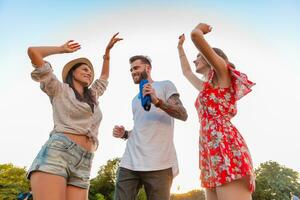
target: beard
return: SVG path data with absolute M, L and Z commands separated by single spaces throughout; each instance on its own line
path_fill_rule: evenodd
M 138 74 L 139 78 L 138 76 L 138 79 L 133 78 L 137 75 L 133 75 L 132 76 L 133 80 L 135 84 L 139 84 L 142 79 L 147 79 L 148 77 L 147 72 L 146 74 L 146 70 L 145 70 Z

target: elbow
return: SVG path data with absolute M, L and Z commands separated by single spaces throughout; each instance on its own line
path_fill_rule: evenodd
M 28 47 L 27 52 L 28 56 L 31 57 L 33 53 L 34 49 L 33 51 L 33 47 Z
M 31 60 L 34 56 L 35 54 L 36 56 L 36 51 L 34 47 L 28 47 L 27 52 L 27 53 L 30 59 L 31 57 Z
M 181 115 L 180 120 L 185 121 L 188 119 L 188 115 L 185 109 L 183 107 L 183 111 Z
M 203 36 L 203 32 L 197 29 L 193 29 L 190 35 L 191 35 L 191 38 L 194 43 L 198 38 L 199 38 Z
M 197 30 L 194 29 L 194 31 L 193 29 L 190 35 L 192 40 L 194 41 L 197 37 L 198 35 Z
M 182 121 L 186 121 L 188 118 L 188 116 L 186 112 L 182 119 Z
M 43 57 L 41 54 L 41 53 L 37 47 L 29 47 L 27 51 L 27 53 L 34 67 L 39 67 L 37 66 L 41 67 L 44 64 Z

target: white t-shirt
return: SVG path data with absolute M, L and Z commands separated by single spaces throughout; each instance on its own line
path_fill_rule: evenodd
M 127 141 L 126 149 L 121 161 L 120 166 L 134 171 L 150 171 L 166 169 L 172 167 L 174 178 L 178 173 L 178 162 L 173 140 L 174 126 L 174 118 L 169 116 L 168 114 L 159 108 L 156 108 L 152 103 L 150 111 L 145 111 L 141 104 L 139 95 L 136 95 L 132 101 L 132 106 L 134 125 L 133 129 Z M 171 81 L 161 81 L 157 82 L 153 82 L 152 85 L 156 92 L 157 97 L 165 101 L 174 94 L 178 94 L 176 87 Z

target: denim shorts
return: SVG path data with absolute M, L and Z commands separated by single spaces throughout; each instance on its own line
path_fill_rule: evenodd
M 82 188 L 87 189 L 89 188 L 89 181 L 92 162 L 94 154 L 86 150 L 71 140 L 62 133 L 53 133 L 50 137 L 46 143 L 44 144 L 36 157 L 27 173 L 27 178 L 30 179 L 31 173 L 37 171 L 44 172 L 56 175 L 65 177 L 66 179 L 67 185 L 71 185 Z

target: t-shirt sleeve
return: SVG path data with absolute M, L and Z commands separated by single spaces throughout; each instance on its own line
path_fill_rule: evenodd
M 175 86 L 171 81 L 167 80 L 166 82 L 165 80 L 165 97 L 167 101 L 171 96 L 175 94 L 179 95 L 179 94 Z
M 49 97 L 54 97 L 62 87 L 62 83 L 58 80 L 56 76 L 54 75 L 53 70 L 50 63 L 46 61 L 45 61 L 44 65 L 40 67 L 36 67 L 35 65 L 32 66 L 36 68 L 32 71 L 31 76 L 31 78 L 35 81 L 40 82 L 40 86 L 41 90 L 45 92 Z

